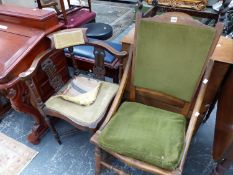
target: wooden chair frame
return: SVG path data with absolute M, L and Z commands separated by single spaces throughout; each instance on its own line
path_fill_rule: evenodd
M 108 113 L 106 118 L 101 127 L 91 139 L 91 142 L 96 145 L 95 151 L 96 165 L 96 175 L 101 175 L 101 166 L 112 170 L 121 175 L 126 174 L 126 173 L 112 166 L 102 159 L 101 154 L 103 150 L 99 145 L 98 141 L 98 137 L 101 132 L 114 115 L 119 107 L 121 103 L 121 99 L 123 95 L 127 82 L 130 87 L 130 91 L 129 100 L 132 101 L 146 102 L 145 97 L 152 96 L 156 97 L 154 99 L 167 103 L 171 105 L 181 107 L 180 113 L 187 117 L 190 112 L 192 113 L 186 133 L 185 140 L 185 146 L 183 152 L 182 158 L 179 165 L 176 170 L 170 171 L 157 167 L 132 158 L 130 158 L 108 150 L 104 150 L 116 158 L 129 165 L 154 174 L 169 175 L 178 175 L 182 174 L 183 169 L 189 146 L 190 146 L 191 140 L 199 114 L 199 113 L 206 89 L 208 82 L 209 77 L 212 70 L 213 65 L 213 61 L 209 59 L 213 53 L 222 31 L 223 26 L 220 22 L 216 26 L 216 31 L 215 38 L 209 51 L 206 61 L 205 65 L 203 67 L 201 75 L 198 82 L 196 86 L 195 92 L 190 103 L 184 101 L 171 96 L 168 96 L 164 94 L 150 90 L 142 88 L 135 87 L 132 83 L 134 76 L 134 66 L 136 55 L 133 53 L 136 53 L 136 49 L 135 45 L 132 45 L 130 50 L 129 57 L 128 61 L 132 62 L 132 68 L 130 80 L 128 74 L 123 77 L 119 90 Z M 171 12 L 162 15 L 147 19 L 143 19 L 146 20 L 170 23 L 171 16 L 176 16 L 180 19 L 176 23 L 186 24 L 203 28 L 208 27 L 193 19 L 189 16 L 185 14 L 181 13 L 171 13 Z M 136 34 L 142 16 L 141 12 L 138 12 L 136 18 L 137 18 L 136 23 L 135 41 L 137 42 Z M 156 106 L 153 102 L 153 99 L 147 101 L 147 105 Z M 171 108 L 161 107 L 167 110 L 171 110 Z M 144 98 L 140 98 L 142 95 Z
M 80 5 L 79 6 L 73 5 L 71 5 L 70 0 L 67 0 L 69 9 L 65 10 L 67 9 L 65 9 L 64 0 L 60 0 L 61 9 L 62 13 L 61 11 L 62 14 L 58 14 L 58 17 L 64 20 L 65 24 L 67 24 L 67 16 L 68 14 L 73 12 L 75 10 L 80 10 L 84 8 L 85 9 L 89 9 L 90 13 L 92 11 L 91 8 L 91 0 L 88 0 L 88 6 L 84 6 Z
M 97 129 L 94 128 L 94 129 L 82 126 L 75 123 L 65 116 L 57 112 L 47 108 L 42 100 L 40 94 L 37 89 L 33 80 L 33 77 L 37 72 L 40 67 L 41 63 L 52 55 L 58 52 L 64 52 L 62 49 L 58 50 L 51 48 L 50 48 L 36 57 L 29 69 L 28 69 L 24 72 L 22 72 L 19 76 L 19 78 L 25 82 L 29 89 L 33 101 L 41 115 L 43 116 L 45 120 L 59 144 L 61 144 L 61 141 L 59 136 L 58 133 L 53 125 L 52 125 L 48 116 L 51 116 L 62 119 L 66 121 L 82 131 L 89 131 L 93 132 Z M 98 79 L 104 79 L 104 75 L 105 71 L 103 68 L 104 61 L 104 51 L 106 50 L 120 60 L 122 60 L 126 57 L 127 53 L 126 51 L 119 52 L 105 43 L 104 43 L 100 41 L 94 41 L 92 42 L 86 41 L 84 45 L 90 45 L 95 47 L 94 51 L 95 59 L 94 72 L 94 77 Z M 48 74 L 49 81 L 51 86 L 54 88 L 55 92 L 59 91 L 59 90 L 64 84 L 68 82 L 68 80 L 65 82 L 60 83 L 56 82 L 55 83 L 55 88 L 52 84 L 52 78 L 51 80 Z M 121 71 L 119 71 L 119 77 L 122 77 L 122 71 L 123 73 L 122 66 L 121 67 Z M 68 49 L 71 51 L 71 55 L 73 55 L 72 50 L 72 46 Z M 51 71 L 49 74 L 52 75 Z M 65 60 L 65 56 L 64 54 L 64 58 Z M 97 69 L 96 73 L 95 69 Z
M 43 8 L 48 7 L 52 7 L 56 10 L 58 17 L 59 18 L 63 20 L 64 20 L 65 24 L 67 24 L 67 15 L 75 10 L 88 9 L 89 9 L 90 13 L 92 11 L 91 4 L 91 0 L 88 0 L 88 6 L 84 6 L 78 5 L 80 6 L 72 5 L 70 2 L 70 0 L 67 0 L 68 4 L 68 8 L 69 7 L 67 10 L 65 9 L 64 0 L 59 0 L 61 8 L 61 11 L 57 8 L 58 4 L 57 2 L 51 2 L 47 4 L 41 3 L 41 1 L 39 0 L 37 0 L 38 6 L 40 9 Z
M 60 12 L 60 11 L 57 6 L 58 6 L 58 3 L 56 2 L 50 2 L 46 4 L 42 2 L 39 0 L 37 0 L 38 8 L 43 9 L 41 8 L 46 8 L 50 7 L 54 8 L 57 14 L 61 13 Z
M 112 78 L 114 83 L 119 83 L 119 76 L 118 78 L 119 71 L 119 67 L 121 64 L 118 59 L 115 59 L 112 63 L 107 63 L 106 61 L 104 65 L 106 72 L 106 76 Z M 74 55 L 73 59 L 74 58 L 73 62 L 76 66 L 77 69 L 82 70 L 90 70 L 95 62 L 94 60 L 87 58 L 75 55 Z M 68 54 L 66 54 L 67 59 L 70 59 L 70 55 Z

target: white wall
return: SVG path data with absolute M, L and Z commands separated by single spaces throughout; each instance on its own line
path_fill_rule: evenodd
M 1 0 L 0 1 L 2 1 L 2 4 L 9 4 L 21 6 L 26 7 L 36 8 L 37 6 L 36 0 Z

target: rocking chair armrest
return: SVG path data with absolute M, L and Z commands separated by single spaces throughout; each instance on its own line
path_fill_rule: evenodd
M 210 59 L 209 59 L 205 67 L 205 69 L 204 76 L 203 76 L 200 88 L 193 110 L 193 112 L 190 119 L 188 128 L 187 129 L 185 139 L 185 144 L 183 154 L 180 162 L 179 169 L 182 170 L 184 166 L 186 156 L 187 156 L 189 145 L 190 147 L 192 137 L 194 132 L 197 121 L 200 114 L 200 110 L 205 96 L 205 94 L 207 87 L 208 81 L 210 77 L 214 65 L 214 61 Z M 216 29 L 215 38 L 210 49 L 208 54 L 208 58 L 210 58 L 213 54 L 215 48 L 217 44 L 222 33 L 223 28 L 223 24 L 221 23 L 217 23 L 215 27 Z
M 185 140 L 185 145 L 184 150 L 179 168 L 181 170 L 182 170 L 184 165 L 186 154 L 187 156 L 188 149 L 190 145 L 192 136 L 194 132 L 196 124 L 196 123 L 200 114 L 200 112 L 199 114 L 202 105 L 207 87 L 208 81 L 212 71 L 214 65 L 214 61 L 210 59 L 207 66 L 205 73 L 202 80 L 200 89 L 196 100 L 192 114 L 190 119 L 188 128 L 186 133 Z
M 45 56 L 50 54 L 54 49 L 47 49 L 36 57 L 29 68 L 25 71 L 19 74 L 18 77 L 22 80 L 26 80 L 32 77 L 37 72 L 39 65 L 39 64 Z
M 84 44 L 90 45 L 96 47 L 96 46 L 108 51 L 109 53 L 115 56 L 117 56 L 115 57 L 122 59 L 120 58 L 125 58 L 127 56 L 127 52 L 125 51 L 120 51 L 120 52 L 118 51 L 114 48 L 106 43 L 102 42 L 104 41 L 99 41 L 100 40 L 96 41 L 89 41 L 86 43 Z
M 120 105 L 121 100 L 126 87 L 127 82 L 129 77 L 132 60 L 133 54 L 133 48 L 134 46 L 132 45 L 129 52 L 129 57 L 126 64 L 122 78 L 120 84 L 119 88 L 113 102 L 109 111 L 106 117 L 106 118 L 100 128 L 99 131 L 103 130 L 104 128 L 111 119 L 116 112 Z

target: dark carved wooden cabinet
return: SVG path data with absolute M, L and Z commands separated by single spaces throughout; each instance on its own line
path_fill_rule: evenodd
M 60 29 L 63 26 L 59 22 L 55 13 L 43 10 L 26 8 L 6 5 L 0 5 L 0 80 L 0 94 L 2 94 L 10 100 L 11 105 L 15 110 L 29 114 L 35 121 L 32 131 L 27 138 L 31 143 L 35 144 L 39 143 L 39 140 L 43 133 L 46 131 L 47 127 L 41 115 L 36 109 L 31 101 L 29 91 L 25 83 L 20 81 L 18 77 L 19 74 L 29 68 L 29 67 L 36 56 L 50 47 L 50 40 L 45 36 L 50 33 Z M 44 72 L 41 70 L 35 77 L 40 92 L 44 101 L 52 92 L 52 88 L 49 87 L 48 82 L 49 81 L 46 77 Z M 54 63 L 62 65 L 64 63 Z M 2 104 L 0 103 L 0 109 Z

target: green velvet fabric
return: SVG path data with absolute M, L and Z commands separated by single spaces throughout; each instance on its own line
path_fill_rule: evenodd
M 99 138 L 99 142 L 100 146 L 104 149 L 113 151 L 126 156 L 134 158 L 165 169 L 171 170 L 175 169 L 178 165 L 180 161 L 184 145 L 185 132 L 186 126 L 186 119 L 182 115 L 175 113 L 156 108 L 133 102 L 124 102 L 121 106 L 118 111 L 108 125 L 104 129 L 101 133 Z
M 140 87 L 158 91 L 186 101 L 190 102 L 202 69 L 204 63 L 213 40 L 215 34 L 215 30 L 211 28 L 201 28 L 177 24 L 159 23 L 145 20 L 141 20 L 138 33 L 136 62 L 135 69 L 134 85 Z

